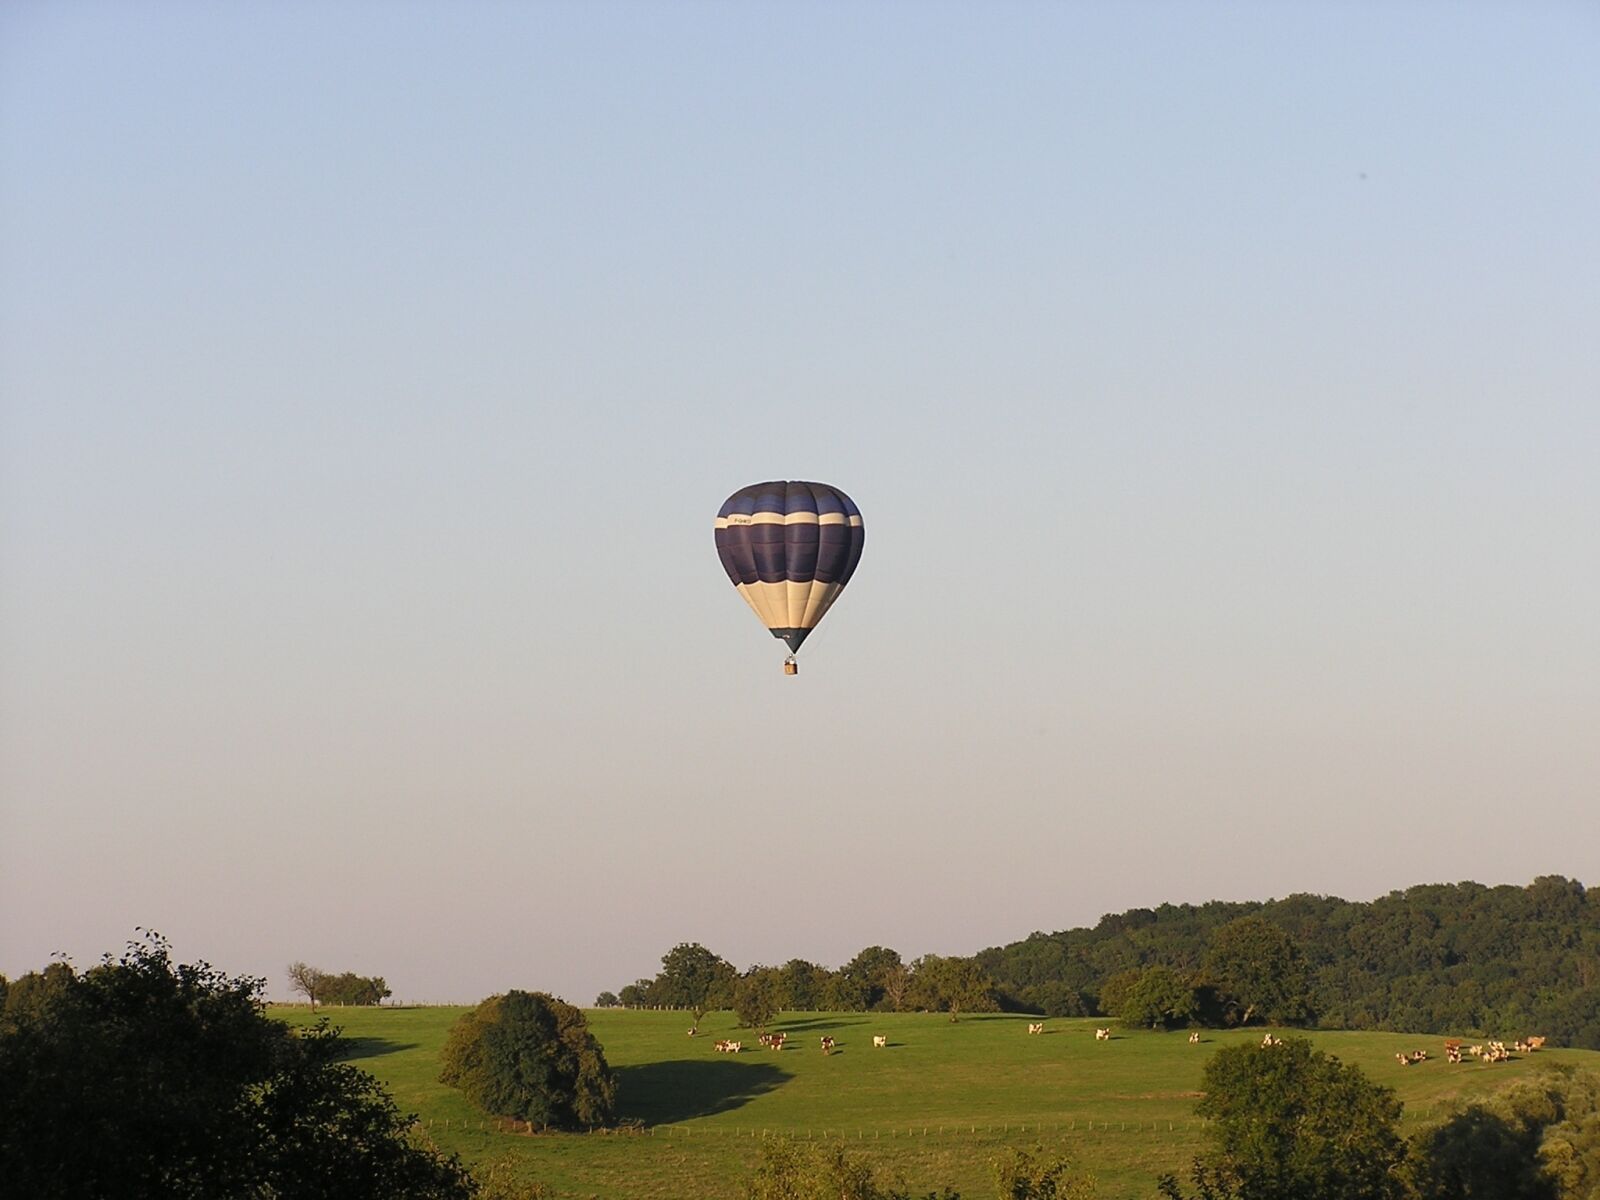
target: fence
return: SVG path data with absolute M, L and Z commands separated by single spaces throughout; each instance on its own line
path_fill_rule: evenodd
M 568 1136 L 601 1137 L 636 1137 L 690 1140 L 711 1138 L 780 1139 L 786 1140 L 891 1141 L 936 1137 L 1053 1136 L 1105 1134 L 1165 1135 L 1190 1134 L 1211 1124 L 1207 1118 L 1193 1117 L 1184 1119 L 1103 1120 L 1094 1118 L 1031 1122 L 991 1122 L 969 1121 L 871 1127 L 866 1126 L 809 1128 L 768 1126 L 678 1125 L 645 1125 L 635 1123 Z M 506 1118 L 430 1118 L 417 1124 L 431 1130 L 513 1134 L 524 1137 L 549 1132 L 528 1122 Z M 1421 1111 L 1404 1110 L 1402 1120 L 1430 1120 L 1436 1115 L 1434 1106 Z

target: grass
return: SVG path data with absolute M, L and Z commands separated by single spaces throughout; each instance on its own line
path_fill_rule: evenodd
M 439 1050 L 461 1008 L 325 1009 L 352 1043 L 352 1060 L 384 1082 L 403 1110 L 415 1113 L 434 1142 L 475 1165 L 510 1159 L 525 1178 L 540 1181 L 554 1197 L 737 1198 L 765 1137 L 840 1142 L 869 1155 L 879 1173 L 923 1192 L 950 1185 L 972 1200 L 993 1195 L 990 1162 L 1004 1146 L 1041 1144 L 1063 1150 L 1098 1180 L 1103 1200 L 1151 1197 L 1158 1173 L 1181 1170 L 1203 1144 L 1203 1128 L 1192 1112 L 1204 1062 L 1218 1047 L 1261 1040 L 1262 1031 L 1206 1031 L 1196 1046 L 1184 1034 L 1117 1031 L 1109 1043 L 1094 1040 L 1094 1020 L 1050 1020 L 1042 1037 L 1025 1034 L 1027 1017 L 1004 1014 L 967 1016 L 957 1023 L 935 1014 L 786 1014 L 772 1026 L 790 1034 L 783 1052 L 763 1051 L 729 1013 L 709 1014 L 692 1040 L 686 1013 L 591 1009 L 588 1021 L 619 1077 L 620 1116 L 638 1124 L 637 1132 L 539 1135 L 504 1132 L 437 1079 Z M 1551 1050 L 1500 1064 L 1447 1064 L 1439 1036 L 1320 1031 L 1309 1035 L 1318 1048 L 1360 1066 L 1372 1079 L 1394 1088 L 1405 1105 L 1405 1131 L 1438 1117 L 1452 1101 L 1484 1095 L 1536 1070 L 1540 1061 L 1579 1062 L 1600 1070 L 1600 1052 Z M 741 1037 L 747 1048 L 737 1056 L 715 1053 L 713 1043 L 721 1037 Z M 1425 1063 L 1401 1068 L 1394 1055 L 1419 1047 L 1435 1056 Z M 311 1019 L 304 1007 L 284 1006 L 272 1014 L 297 1025 Z M 822 1056 L 818 1038 L 826 1031 L 839 1041 L 834 1055 Z M 875 1033 L 888 1037 L 888 1048 L 872 1048 Z

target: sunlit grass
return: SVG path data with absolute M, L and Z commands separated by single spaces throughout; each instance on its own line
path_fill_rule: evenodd
M 1026 1034 L 1026 1016 L 979 1015 L 954 1023 L 936 1014 L 785 1014 L 772 1026 L 790 1034 L 783 1052 L 763 1051 L 729 1013 L 709 1014 L 691 1040 L 685 1013 L 592 1009 L 589 1023 L 618 1074 L 621 1117 L 639 1125 L 636 1133 L 536 1135 L 506 1133 L 437 1079 L 439 1050 L 461 1008 L 325 1009 L 353 1042 L 353 1060 L 382 1080 L 439 1146 L 477 1164 L 509 1157 L 561 1197 L 736 1197 L 765 1137 L 842 1141 L 869 1154 L 882 1172 L 923 1191 L 951 1185 L 973 1200 L 993 1193 L 989 1162 L 1003 1146 L 1039 1142 L 1064 1149 L 1099 1180 L 1106 1200 L 1150 1196 L 1160 1171 L 1179 1171 L 1202 1144 L 1202 1127 L 1192 1113 L 1205 1060 L 1220 1046 L 1261 1040 L 1262 1031 L 1204 1032 L 1197 1046 L 1185 1034 L 1117 1031 L 1109 1043 L 1094 1040 L 1095 1020 L 1050 1020 L 1043 1035 Z M 1427 1121 L 1454 1098 L 1488 1093 L 1536 1069 L 1540 1061 L 1581 1061 L 1600 1069 L 1600 1053 L 1552 1050 L 1499 1065 L 1446 1063 L 1440 1036 L 1315 1031 L 1314 1043 L 1395 1089 L 1405 1104 L 1407 1130 Z M 1434 1057 L 1418 1066 L 1400 1067 L 1394 1055 L 1419 1047 Z M 747 1046 L 738 1056 L 716 1053 L 714 1041 L 739 1036 Z M 279 1007 L 273 1014 L 297 1024 L 311 1019 L 305 1008 Z M 834 1035 L 839 1048 L 829 1057 L 819 1051 L 822 1032 Z M 872 1047 L 874 1033 L 888 1038 L 888 1048 Z

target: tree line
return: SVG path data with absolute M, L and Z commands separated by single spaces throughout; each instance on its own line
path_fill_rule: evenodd
M 319 1003 L 345 1006 L 375 1006 L 391 996 L 392 992 L 382 976 L 362 977 L 348 971 L 333 974 L 298 960 L 287 967 L 287 976 L 294 992 L 305 996 L 313 1010 Z
M 1105 915 L 1094 927 L 1042 933 L 963 958 L 929 955 L 907 962 L 892 948 L 871 945 L 836 970 L 800 959 L 742 971 L 698 943 L 680 944 L 663 957 L 660 972 L 598 997 L 595 1004 L 735 1011 L 746 1024 L 761 1024 L 777 1011 L 1013 1011 L 1055 1016 L 1110 1016 L 1141 1026 L 1270 1024 L 1445 1033 L 1539 1032 L 1564 1045 L 1600 1049 L 1600 902 L 1575 880 L 1546 875 L 1523 887 L 1471 883 L 1420 885 L 1365 903 L 1303 893 L 1271 901 L 1170 904 Z

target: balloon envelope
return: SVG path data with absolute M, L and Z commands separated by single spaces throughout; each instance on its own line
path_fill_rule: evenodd
M 856 568 L 864 542 L 864 527 L 859 510 L 847 494 L 827 484 L 795 481 L 775 481 L 751 485 L 732 494 L 721 508 L 715 522 L 715 540 L 720 559 L 732 583 L 769 630 L 796 652 L 837 598 Z

